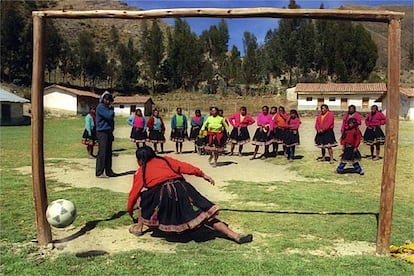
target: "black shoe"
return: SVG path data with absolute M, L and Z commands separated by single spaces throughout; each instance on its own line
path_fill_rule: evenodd
M 253 238 L 253 235 L 251 234 L 247 234 L 249 235 L 240 236 L 240 237 L 236 242 L 239 244 L 249 243 L 252 242 Z

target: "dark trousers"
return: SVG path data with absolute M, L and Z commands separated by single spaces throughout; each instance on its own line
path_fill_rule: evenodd
M 98 148 L 98 152 L 96 160 L 96 176 L 102 175 L 105 171 L 106 175 L 110 175 L 113 174 L 112 167 L 112 149 L 113 135 L 111 131 L 105 132 L 99 131 L 97 132 Z

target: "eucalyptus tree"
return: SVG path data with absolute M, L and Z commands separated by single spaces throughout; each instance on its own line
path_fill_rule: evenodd
M 130 91 L 137 83 L 139 75 L 138 61 L 139 57 L 138 52 L 133 42 L 131 37 L 128 41 L 127 45 L 120 43 L 118 46 L 118 54 L 120 63 L 118 67 L 118 75 L 117 82 L 120 87 L 126 92 Z
M 203 48 L 196 34 L 192 32 L 190 26 L 186 21 L 179 18 L 180 19 L 175 19 L 175 29 L 169 34 L 169 38 L 167 52 L 167 58 L 164 65 L 164 67 L 169 69 L 165 71 L 171 76 L 171 84 L 173 89 L 182 88 L 187 90 L 191 89 L 194 90 L 200 80 L 200 76 L 203 69 L 204 63 Z
M 258 46 L 257 39 L 254 34 L 248 32 L 244 32 L 243 44 L 245 55 L 243 59 L 242 66 L 243 81 L 247 85 L 247 89 L 249 89 L 250 85 L 259 83 L 260 79 L 260 66 L 258 56 L 259 52 Z
M 153 20 L 150 32 L 146 31 L 144 32 L 143 51 L 142 57 L 144 62 L 148 68 L 149 77 L 151 78 L 152 91 L 155 92 L 155 83 L 161 81 L 161 65 L 164 58 L 164 50 L 165 50 L 162 31 L 157 20 Z

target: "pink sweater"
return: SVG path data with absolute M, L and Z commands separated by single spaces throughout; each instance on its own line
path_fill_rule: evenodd
M 294 118 L 289 118 L 287 121 L 287 129 L 290 130 L 298 130 L 300 126 L 301 123 L 300 118 L 299 118 L 295 117 L 297 118 L 292 119 Z
M 262 112 L 260 112 L 257 117 L 257 125 L 260 126 L 268 126 L 270 130 L 273 130 L 273 122 L 271 114 L 264 115 Z
M 231 125 L 236 128 L 241 127 L 246 127 L 253 124 L 256 121 L 248 114 L 246 114 L 243 120 L 244 121 L 240 121 L 240 112 L 236 112 L 228 117 L 227 120 L 229 123 Z

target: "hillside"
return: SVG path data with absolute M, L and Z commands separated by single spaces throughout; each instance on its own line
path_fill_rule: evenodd
M 414 19 L 413 15 L 414 11 L 414 5 L 387 5 L 376 7 L 365 6 L 356 5 L 348 6 L 343 7 L 347 9 L 372 10 L 386 10 L 398 12 L 404 12 L 405 16 L 401 22 L 401 66 L 403 70 L 413 69 L 409 62 L 409 48 L 413 46 L 414 24 L 413 26 Z M 362 24 L 371 34 L 372 38 L 375 42 L 378 48 L 379 60 L 378 58 L 377 64 L 385 69 L 387 62 L 387 41 L 388 29 L 387 25 L 383 23 L 363 22 Z
M 110 40 L 110 30 L 112 26 L 116 27 L 119 33 L 121 42 L 124 42 L 132 37 L 135 45 L 139 45 L 142 32 L 145 27 L 149 22 L 146 20 L 142 20 L 92 19 L 74 20 L 60 19 L 54 21 L 54 23 L 64 38 L 69 41 L 74 41 L 82 30 L 86 30 L 90 31 L 95 39 L 97 46 L 104 46 Z M 375 10 L 386 10 L 404 12 L 405 16 L 402 22 L 401 49 L 401 66 L 402 72 L 401 83 L 412 86 L 414 84 L 414 77 L 412 72 L 413 66 L 409 59 L 409 48 L 412 47 L 414 30 L 413 20 L 414 5 L 386 5 L 377 7 L 373 7 L 362 5 L 349 5 L 342 7 L 346 9 Z M 129 6 L 121 1 L 105 0 L 97 0 L 77 1 L 63 0 L 61 1 L 56 1 L 53 9 L 93 10 L 98 9 L 110 9 L 137 10 L 137 8 Z M 386 76 L 387 56 L 387 25 L 383 23 L 363 22 L 357 22 L 362 24 L 370 33 L 378 48 L 378 59 L 377 64 L 381 71 L 383 71 L 382 75 Z M 171 27 L 168 24 L 161 21 L 160 25 L 164 33 Z
M 121 42 L 126 42 L 130 37 L 134 41 L 134 45 L 140 45 L 142 34 L 145 27 L 150 27 L 152 20 L 130 20 L 108 19 L 81 19 L 77 20 L 67 19 L 53 19 L 54 24 L 57 28 L 64 39 L 68 41 L 75 41 L 80 33 L 85 30 L 91 33 L 98 48 L 102 46 L 105 47 L 110 40 L 110 31 L 112 26 L 115 26 L 118 31 Z M 126 4 L 119 1 L 107 0 L 90 0 L 82 1 L 63 0 L 55 2 L 57 4 L 49 9 L 62 10 L 138 10 L 134 7 L 130 7 Z M 160 26 L 163 32 L 166 33 L 166 30 L 171 27 L 167 24 L 161 21 Z

